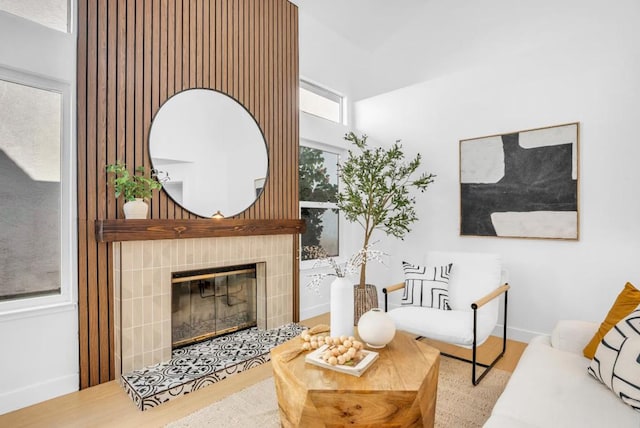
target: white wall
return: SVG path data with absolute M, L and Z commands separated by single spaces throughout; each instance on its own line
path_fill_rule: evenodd
M 640 38 L 640 2 L 629 0 L 616 2 L 567 0 L 560 2 L 549 0 L 525 3 L 500 0 L 473 2 L 437 0 L 425 20 L 429 25 L 406 29 L 406 33 L 423 39 L 398 41 L 385 61 L 393 62 L 394 58 L 416 58 L 413 76 L 434 74 L 420 83 L 358 102 L 354 108 L 357 126 L 383 142 L 401 138 L 409 153 L 422 152 L 426 169 L 438 175 L 435 182 L 425 194 L 416 196 L 419 222 L 405 241 L 386 240 L 386 247 L 393 253 L 394 263 L 389 279 L 401 278 L 400 261 L 434 249 L 500 252 L 510 273 L 509 320 L 511 337 L 523 340 L 538 332 L 548 333 L 559 319 L 573 318 L 600 321 L 627 280 L 640 286 L 640 204 L 638 196 L 640 145 L 637 141 L 637 124 L 640 111 L 640 56 L 637 43 Z M 469 237 L 459 237 L 458 143 L 462 139 L 580 121 L 579 197 L 580 241 L 562 241 Z M 449 51 L 434 47 L 434 39 L 459 50 Z M 455 43 L 447 38 L 455 34 Z
M 35 311 L 15 317 L 4 315 L 0 317 L 0 337 L 2 337 L 2 351 L 0 356 L 0 414 L 4 413 L 77 390 L 79 385 L 78 362 L 77 309 L 75 304 L 46 311 Z
M 364 53 L 353 44 L 310 16 L 301 7 L 299 14 L 300 77 L 338 92 L 347 98 L 347 125 L 338 124 L 300 112 L 300 136 L 302 145 L 311 145 L 338 153 L 345 157 L 348 146 L 342 137 L 353 128 L 349 122 L 354 74 L 349 71 L 355 62 L 366 60 Z M 329 285 L 333 277 L 326 278 L 317 294 L 306 287 L 310 280 L 309 275 L 322 271 L 318 269 L 312 269 L 313 263 L 301 263 L 300 282 L 300 316 L 303 320 L 329 311 Z M 353 253 L 357 249 L 360 242 L 361 231 L 341 218 L 340 222 L 341 260 Z

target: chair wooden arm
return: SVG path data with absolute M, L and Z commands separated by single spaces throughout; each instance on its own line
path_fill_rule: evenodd
M 502 294 L 508 291 L 510 287 L 508 283 L 507 283 L 497 288 L 485 296 L 470 304 L 472 309 L 476 309 L 483 306 Z
M 382 291 L 386 294 L 391 292 L 399 290 L 405 287 L 405 283 L 403 281 L 402 283 L 398 283 L 394 285 L 385 288 L 384 287 Z
M 387 312 L 388 308 L 388 293 L 402 289 L 405 287 L 405 282 L 401 282 L 388 287 L 383 288 L 382 291 L 384 295 L 384 311 Z

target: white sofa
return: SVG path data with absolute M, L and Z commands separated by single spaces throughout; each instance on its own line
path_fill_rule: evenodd
M 581 321 L 560 321 L 550 336 L 538 336 L 529 343 L 507 385 L 505 390 L 498 400 L 489 419 L 483 427 L 488 428 L 555 428 L 590 428 L 640 428 L 640 414 L 617 398 L 610 390 L 587 373 L 590 360 L 583 356 L 582 350 L 598 329 L 599 324 Z

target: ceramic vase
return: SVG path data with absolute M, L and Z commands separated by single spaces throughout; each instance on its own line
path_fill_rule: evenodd
M 371 348 L 384 348 L 394 337 L 396 330 L 395 324 L 392 318 L 380 308 L 374 308 L 362 315 L 358 323 L 358 334 L 363 341 Z
M 123 207 L 124 213 L 126 219 L 146 219 L 148 211 L 148 206 L 146 202 L 141 198 L 136 198 L 135 200 L 126 202 Z
M 332 337 L 347 336 L 352 336 L 354 332 L 354 305 L 353 286 L 351 281 L 341 277 L 337 277 L 331 284 L 330 289 L 330 333 Z

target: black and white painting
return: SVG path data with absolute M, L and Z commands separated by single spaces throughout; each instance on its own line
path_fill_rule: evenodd
M 460 140 L 461 226 L 460 235 L 565 239 L 578 240 L 578 123 L 561 125 L 465 140 Z

